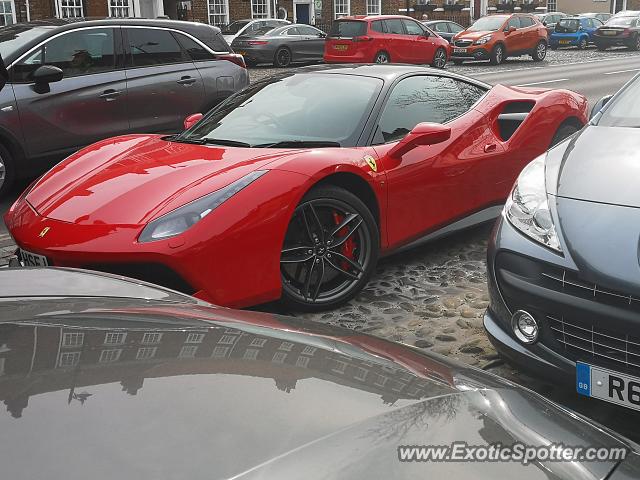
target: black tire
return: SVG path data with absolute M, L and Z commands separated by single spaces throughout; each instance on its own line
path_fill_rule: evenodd
M 550 144 L 549 148 L 553 147 L 580 130 L 580 127 L 575 124 L 571 123 L 563 123 L 557 130 Z
M 382 64 L 385 63 L 391 63 L 391 58 L 389 54 L 385 51 L 378 51 L 374 57 L 374 63 Z
M 292 56 L 291 52 L 288 48 L 284 47 L 280 47 L 274 54 L 274 66 L 281 68 L 285 68 L 290 66 L 292 61 Z
M 502 64 L 505 59 L 506 55 L 505 49 L 503 44 L 497 44 L 493 49 L 490 55 L 490 63 L 493 65 L 498 65 Z
M 640 35 L 637 34 L 632 40 L 631 44 L 628 46 L 629 50 L 633 51 L 637 51 L 640 50 Z
M 451 61 L 456 65 L 461 65 L 463 64 L 463 60 L 458 60 L 456 59 Z
M 15 167 L 15 163 L 12 155 L 4 146 L 0 144 L 0 198 L 3 198 L 11 189 L 15 181 L 16 176 Z
M 546 58 L 547 50 L 547 43 L 544 41 L 539 41 L 534 49 L 531 54 L 532 58 L 534 62 L 538 62 L 542 61 Z
M 435 53 L 434 52 L 433 62 L 431 65 L 432 67 L 440 69 L 444 69 L 446 65 L 447 61 L 447 54 L 445 49 L 441 47 L 437 49 Z
M 582 37 L 579 41 L 577 47 L 580 50 L 585 50 L 588 44 L 588 41 L 586 37 Z
M 349 301 L 365 287 L 374 272 L 379 253 L 379 230 L 371 212 L 357 196 L 341 188 L 333 186 L 322 186 L 309 191 L 297 206 L 287 229 L 281 255 L 282 302 L 288 307 L 296 311 L 319 311 L 334 308 Z

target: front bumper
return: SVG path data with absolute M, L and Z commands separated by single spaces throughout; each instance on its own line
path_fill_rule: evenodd
M 580 361 L 640 377 L 640 305 L 632 304 L 624 293 L 610 291 L 582 280 L 572 260 L 566 256 L 559 255 L 528 239 L 502 218 L 495 227 L 488 249 L 488 279 L 490 303 L 484 319 L 485 329 L 492 343 L 503 357 L 523 369 L 569 386 L 575 379 L 575 363 Z M 526 345 L 517 340 L 511 326 L 511 315 L 518 310 L 525 310 L 535 317 L 539 326 L 539 337 L 537 343 Z
M 486 60 L 490 59 L 490 53 L 489 49 L 485 46 L 477 46 L 473 45 L 466 47 L 456 47 L 452 45 L 450 48 L 450 58 L 453 60 Z M 455 50 L 461 48 L 467 49 L 466 52 L 457 51 Z

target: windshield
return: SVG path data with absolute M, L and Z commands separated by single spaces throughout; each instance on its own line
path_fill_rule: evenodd
M 13 54 L 28 42 L 37 38 L 43 35 L 54 27 L 46 27 L 40 26 L 36 27 L 29 25 L 14 25 L 12 26 L 0 28 L 0 53 L 4 59 Z
M 556 24 L 555 31 L 558 32 L 577 32 L 579 28 L 580 24 L 579 20 L 575 19 L 562 19 Z
M 497 16 L 493 17 L 489 16 L 478 19 L 472 26 L 470 26 L 466 31 L 496 31 L 500 29 L 504 23 L 507 17 Z
M 359 21 L 337 21 L 334 22 L 330 31 L 330 36 L 335 37 L 353 37 L 362 36 L 366 34 L 366 23 Z
M 633 21 L 637 17 L 618 17 L 616 18 L 612 18 L 605 24 L 608 26 L 619 26 L 626 27 L 630 26 Z
M 360 126 L 368 115 L 382 85 L 379 79 L 348 75 L 300 74 L 253 85 L 228 99 L 213 110 L 198 124 L 178 137 L 177 141 L 197 141 L 224 144 L 244 144 L 254 147 L 265 147 L 283 143 L 317 142 L 317 146 L 342 145 L 359 136 Z
M 233 22 L 222 29 L 222 33 L 225 34 L 234 34 L 238 33 L 241 29 L 250 23 L 250 21 L 246 20 L 242 21 L 237 21 Z
M 600 126 L 629 127 L 633 127 L 640 128 L 640 77 L 637 77 L 635 81 L 628 86 L 608 104 L 597 123 Z

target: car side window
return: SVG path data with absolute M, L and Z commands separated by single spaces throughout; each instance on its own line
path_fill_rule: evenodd
M 299 36 L 300 34 L 300 33 L 296 27 L 292 27 L 287 30 L 286 33 L 287 36 Z
M 371 30 L 380 33 L 386 33 L 385 22 L 381 20 L 376 20 L 378 21 L 373 21 L 371 24 Z
M 18 63 L 13 65 L 10 72 L 12 83 L 18 83 L 31 82 L 33 74 L 37 68 L 43 65 L 43 48 L 40 48 L 30 54 Z
M 447 25 L 447 24 L 443 22 L 440 22 L 433 25 L 432 26 L 433 29 L 437 32 L 448 32 Z
M 418 123 L 425 122 L 445 123 L 468 111 L 469 105 L 458 85 L 458 82 L 448 77 L 422 75 L 403 79 L 394 87 L 387 101 L 379 121 L 374 144 L 386 143 L 399 140 L 408 134 Z
M 524 28 L 529 27 L 534 25 L 534 20 L 529 17 L 520 17 L 520 22 L 521 28 Z
M 408 35 L 417 36 L 423 35 L 424 31 L 422 27 L 416 22 L 411 20 L 403 19 L 402 21 L 404 24 L 406 31 Z
M 519 29 L 520 27 L 520 19 L 517 17 L 511 17 L 508 22 L 506 27 L 505 30 L 508 30 L 513 27 L 514 28 Z
M 461 26 L 455 23 L 449 23 L 449 26 L 452 33 L 458 33 L 464 30 L 465 29 Z
M 169 31 L 158 29 L 132 28 L 127 30 L 129 44 L 131 56 L 131 62 L 133 67 L 141 67 L 157 65 L 181 63 L 187 60 L 179 44 Z
M 471 108 L 480 98 L 486 94 L 487 90 L 479 86 L 463 81 L 456 81 L 457 84 L 463 96 L 467 102 L 469 108 Z
M 188 54 L 193 61 L 215 60 L 217 58 L 212 53 L 203 46 L 195 41 L 191 38 L 183 34 L 173 32 L 173 34 L 177 39 L 181 46 Z
M 304 26 L 299 26 L 297 28 L 301 35 L 310 36 L 317 36 L 322 32 L 312 27 Z
M 600 19 L 596 18 L 594 18 L 593 20 L 592 18 L 593 27 L 596 28 L 597 28 L 603 25 L 603 23 Z
M 395 34 L 404 35 L 405 33 L 402 22 L 400 19 L 387 19 L 385 22 L 387 27 L 388 33 L 393 34 Z

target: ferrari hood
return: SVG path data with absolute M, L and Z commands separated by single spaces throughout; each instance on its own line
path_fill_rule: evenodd
M 166 141 L 161 136 L 131 135 L 103 141 L 83 149 L 52 169 L 29 192 L 26 199 L 39 214 L 48 218 L 78 224 L 92 224 L 131 225 L 144 223 L 168 208 L 175 208 L 194 199 L 223 187 L 254 170 L 258 169 L 275 159 L 287 154 L 286 150 L 276 151 L 272 150 L 196 145 Z

